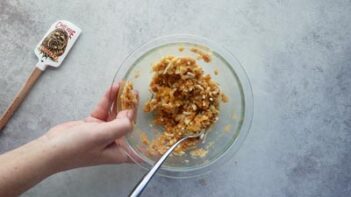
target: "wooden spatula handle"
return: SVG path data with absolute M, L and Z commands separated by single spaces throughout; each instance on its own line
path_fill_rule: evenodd
M 6 110 L 2 115 L 0 119 L 0 130 L 2 130 L 2 128 L 6 126 L 7 123 L 13 114 L 17 109 L 25 98 L 26 96 L 33 86 L 42 73 L 43 71 L 36 67 L 34 69 L 21 88 L 17 93 L 14 99 L 13 99 L 11 103 Z

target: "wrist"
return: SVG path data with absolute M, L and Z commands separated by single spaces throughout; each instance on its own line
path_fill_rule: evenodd
M 0 172 L 0 196 L 17 196 L 42 180 L 56 172 L 53 166 L 55 159 L 47 149 L 47 145 L 45 139 L 39 138 L 28 143 L 16 149 L 6 153 L 0 156 L 0 161 L 1 165 Z
M 54 145 L 52 145 L 49 139 L 48 139 L 45 135 L 40 137 L 32 142 L 32 146 L 34 146 L 33 151 L 34 149 L 34 154 L 36 155 L 38 160 L 40 160 L 42 166 L 45 171 L 46 176 L 49 176 L 56 173 L 60 171 L 59 167 L 57 165 L 57 154 L 58 156 L 57 150 Z

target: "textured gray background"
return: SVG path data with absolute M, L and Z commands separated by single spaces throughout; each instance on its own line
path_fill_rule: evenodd
M 227 1 L 222 0 L 170 1 L 94 0 L 64 1 L 26 0 L 18 1 L 0 0 L 0 111 L 3 112 L 37 61 L 32 49 L 56 19 L 67 19 L 81 27 L 83 34 L 61 68 L 47 70 L 0 136 L 0 151 L 4 152 L 23 144 L 41 135 L 54 125 L 64 121 L 81 118 L 87 115 L 110 83 L 118 65 L 136 47 L 156 37 L 176 33 L 189 33 L 201 35 L 217 41 L 236 55 L 246 70 L 252 83 L 255 105 L 255 114 L 251 131 L 239 152 L 230 161 L 207 176 L 185 180 L 178 180 L 156 177 L 146 190 L 143 196 L 350 196 L 351 190 L 351 0 L 273 0 L 259 1 L 249 0 Z M 52 176 L 27 192 L 24 196 L 126 196 L 145 171 L 133 165 L 95 167 L 74 170 Z

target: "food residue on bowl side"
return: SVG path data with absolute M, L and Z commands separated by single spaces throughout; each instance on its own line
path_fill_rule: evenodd
M 233 119 L 231 120 L 239 120 L 239 116 L 237 115 L 236 111 L 234 111 L 231 118 Z
M 217 68 L 215 68 L 214 73 L 216 76 L 220 73 L 219 72 Z
M 140 75 L 140 71 L 138 70 L 137 69 L 134 73 L 134 79 L 137 79 Z
M 139 138 L 140 136 L 140 140 L 143 144 L 148 145 L 149 145 L 150 141 L 148 138 L 147 134 L 145 132 L 141 132 Z
M 224 127 L 224 132 L 229 132 L 231 128 L 231 126 L 232 125 L 228 124 Z
M 222 102 L 226 103 L 230 100 L 229 99 L 223 92 L 221 95 Z
M 202 59 L 207 63 L 209 63 L 210 62 L 212 58 L 211 59 L 211 54 L 208 53 L 200 49 L 194 47 L 190 49 L 190 51 L 199 55 L 198 58 L 198 59 Z
M 194 158 L 202 158 L 206 156 L 208 152 L 209 151 L 202 148 L 198 148 L 190 152 L 190 155 Z

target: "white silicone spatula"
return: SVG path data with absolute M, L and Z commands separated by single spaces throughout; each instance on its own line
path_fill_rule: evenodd
M 7 123 L 13 114 L 20 105 L 25 98 L 28 93 L 47 66 L 59 67 L 66 56 L 81 33 L 81 29 L 69 22 L 63 20 L 59 20 L 53 24 L 43 38 L 39 43 L 35 49 L 35 53 L 39 60 L 34 69 L 14 98 L 11 103 L 6 110 L 2 115 L 0 119 L 0 130 L 5 127 Z

